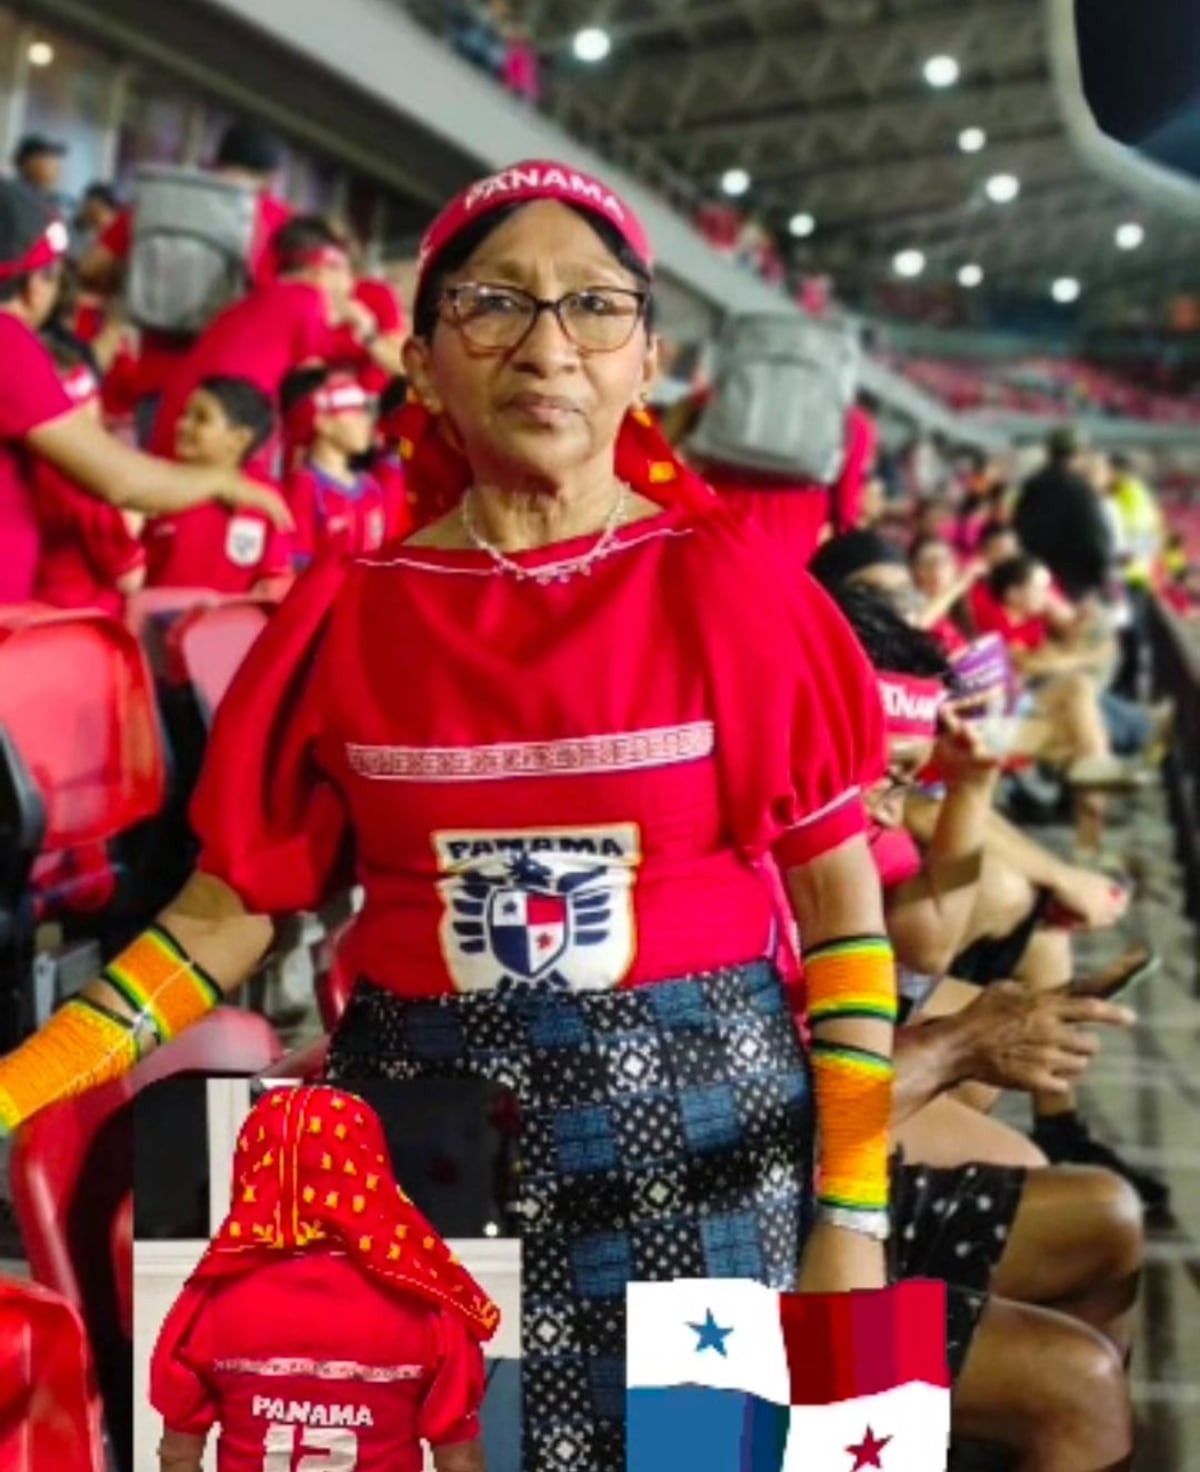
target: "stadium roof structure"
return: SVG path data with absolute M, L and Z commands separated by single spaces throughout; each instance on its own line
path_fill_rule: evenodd
M 1047 10 L 1038 0 L 515 0 L 511 3 L 547 60 L 545 108 L 574 135 L 631 170 L 684 208 L 716 195 L 725 170 L 744 169 L 753 183 L 738 203 L 771 223 L 805 269 L 828 271 L 851 296 L 891 278 L 896 252 L 917 248 L 926 258 L 925 281 L 952 283 L 967 262 L 983 267 L 987 289 L 1038 292 L 1060 275 L 1137 292 L 1139 281 L 1160 296 L 1166 282 L 1194 280 L 1194 224 L 1094 171 L 1071 142 L 1052 77 Z M 576 60 L 571 41 L 582 26 L 603 28 L 612 40 L 610 53 L 596 65 Z M 936 55 L 955 57 L 961 71 L 956 84 L 935 90 L 923 77 L 925 62 Z M 999 205 L 987 197 L 987 179 L 999 173 L 1016 175 L 1021 187 L 1016 201 Z M 1121 251 L 1114 240 L 1119 225 L 1133 220 L 1146 229 L 1140 249 Z M 799 211 L 813 215 L 816 229 L 806 239 L 790 240 L 787 223 Z M 412 0 L 411 9 L 436 25 L 446 14 L 445 0 Z M 959 134 L 981 128 L 988 139 L 982 151 L 962 152 Z

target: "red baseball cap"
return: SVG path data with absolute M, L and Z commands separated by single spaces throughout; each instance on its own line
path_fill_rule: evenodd
M 447 246 L 465 229 L 481 217 L 506 205 L 541 200 L 553 200 L 581 207 L 610 223 L 649 270 L 652 264 L 652 252 L 646 230 L 632 208 L 602 181 L 558 161 L 534 160 L 518 163 L 473 183 L 452 200 L 435 219 L 422 241 L 418 261 L 418 295 L 430 269 Z

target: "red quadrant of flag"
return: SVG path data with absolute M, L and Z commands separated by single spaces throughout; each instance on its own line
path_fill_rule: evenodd
M 792 1405 L 822 1405 L 882 1393 L 914 1381 L 944 1388 L 950 1386 L 946 1354 L 946 1291 L 944 1282 L 912 1280 L 895 1285 L 888 1293 L 850 1293 L 834 1295 L 782 1294 L 780 1308 L 791 1383 Z

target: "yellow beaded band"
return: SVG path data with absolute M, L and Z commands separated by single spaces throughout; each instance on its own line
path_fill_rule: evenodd
M 888 1157 L 893 1075 L 892 1061 L 869 1052 L 816 1040 L 811 1051 L 817 1108 L 820 1170 L 819 1200 L 822 1205 L 848 1211 L 886 1213 L 889 1199 Z
M 160 1043 L 168 1042 L 218 1003 L 221 995 L 216 983 L 192 961 L 169 933 L 160 926 L 152 926 L 101 971 L 102 979 L 119 993 L 137 1017 L 145 1020 Z
M 139 1052 L 130 1021 L 119 1017 L 88 998 L 76 997 L 67 1002 L 40 1031 L 9 1056 L 0 1060 L 0 1122 L 8 1132 L 49 1104 L 126 1074 L 138 1060 Z
M 895 1023 L 898 1012 L 895 961 L 891 946 L 886 937 L 869 936 L 838 941 L 816 948 L 804 956 L 809 1018 L 813 1025 L 838 1019 L 869 1018 Z

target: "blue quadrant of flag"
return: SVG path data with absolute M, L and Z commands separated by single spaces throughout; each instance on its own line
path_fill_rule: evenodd
M 630 1389 L 627 1400 L 629 1446 L 636 1449 L 637 1469 L 678 1467 L 696 1469 L 724 1468 L 729 1472 L 777 1472 L 782 1464 L 790 1417 L 789 1409 L 738 1391 L 716 1392 L 706 1388 L 682 1386 L 668 1389 Z

